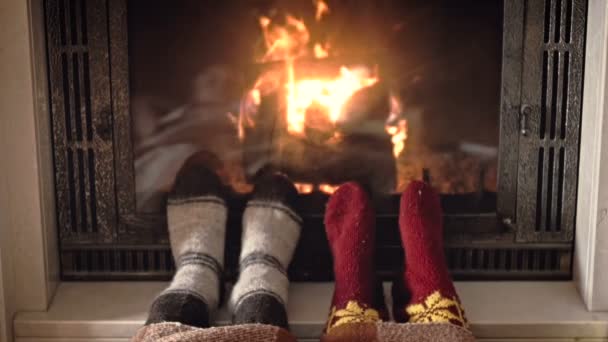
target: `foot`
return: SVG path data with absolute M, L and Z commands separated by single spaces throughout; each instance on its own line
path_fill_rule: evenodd
M 444 253 L 442 211 L 439 196 L 430 186 L 422 182 L 412 182 L 404 192 L 401 199 L 399 223 L 402 241 L 405 252 L 405 270 L 401 284 L 397 283 L 393 292 L 394 296 L 394 313 L 396 321 L 415 323 L 450 323 L 466 327 L 467 323 L 462 307 L 447 267 Z
M 288 324 L 287 315 L 285 308 L 287 303 L 288 285 L 287 270 L 300 237 L 301 219 L 297 213 L 296 208 L 297 192 L 294 186 L 285 176 L 276 173 L 261 177 L 256 184 L 252 197 L 248 204 L 243 216 L 242 247 L 240 257 L 240 271 L 239 278 L 233 289 L 230 300 L 234 324 L 261 323 L 287 328 Z
M 329 334 L 331 329 L 346 323 L 375 322 L 381 320 L 383 310 L 376 295 L 377 285 L 375 278 L 374 256 L 375 252 L 375 218 L 373 209 L 366 193 L 360 185 L 351 182 L 340 186 L 330 199 L 327 205 L 325 216 L 325 227 L 328 240 L 333 257 L 335 282 L 335 288 L 326 330 Z
M 209 169 L 196 154 L 188 160 L 177 175 L 174 187 L 168 199 L 167 212 L 168 228 L 171 247 L 177 269 L 176 273 L 170 285 L 154 302 L 151 309 L 148 323 L 156 323 L 166 321 L 175 321 L 194 326 L 201 327 L 209 326 L 211 314 L 218 308 L 220 292 L 220 282 L 224 259 L 224 248 L 227 214 L 221 183 L 217 175 Z

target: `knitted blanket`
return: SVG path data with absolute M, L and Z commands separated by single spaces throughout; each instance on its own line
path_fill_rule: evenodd
M 335 327 L 331 330 L 331 334 L 324 335 L 321 339 L 322 342 L 411 342 L 474 342 L 475 340 L 471 332 L 457 325 L 442 323 L 406 324 L 386 322 L 378 323 L 362 323 L 346 324 Z
M 252 342 L 296 342 L 296 339 L 286 330 L 272 325 L 252 324 L 248 324 L 207 328 L 203 329 L 177 323 L 168 322 L 148 325 L 141 328 L 131 342 L 243 342 L 247 341 Z
M 474 336 L 467 330 L 453 324 L 414 324 L 380 323 L 375 324 L 363 323 L 354 323 L 335 327 L 330 335 L 324 335 L 320 341 L 327 342 L 406 342 L 410 341 L 423 342 L 475 342 Z M 247 341 L 254 342 L 295 342 L 296 340 L 289 332 L 281 328 L 269 325 L 249 324 L 201 329 L 177 323 L 159 323 L 142 327 L 131 341 L 136 342 L 243 342 Z

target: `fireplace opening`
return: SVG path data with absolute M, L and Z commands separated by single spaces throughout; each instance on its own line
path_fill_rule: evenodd
M 466 0 L 457 4 L 441 1 L 326 2 L 320 1 L 285 2 L 269 1 L 245 2 L 182 1 L 172 2 L 131 0 L 128 5 L 129 65 L 137 209 L 143 212 L 162 212 L 166 195 L 180 166 L 189 155 L 199 150 L 208 151 L 222 166 L 218 171 L 237 197 L 251 191 L 251 180 L 261 169 L 269 167 L 283 171 L 295 181 L 303 200 L 321 215 L 325 197 L 342 182 L 355 180 L 369 186 L 379 202 L 394 201 L 412 179 L 425 179 L 443 194 L 445 210 L 450 213 L 493 212 L 496 208 L 503 4 L 501 0 L 487 1 Z
M 289 271 L 292 280 L 332 280 L 331 261 L 323 226 L 324 207 L 329 195 L 342 182 L 356 180 L 372 192 L 377 216 L 377 269 L 381 278 L 389 279 L 400 271 L 403 254 L 397 227 L 399 193 L 412 179 L 425 180 L 439 190 L 444 211 L 446 257 L 453 276 L 458 279 L 571 279 L 579 150 L 587 0 L 424 0 L 180 1 L 141 0 L 45 0 L 49 84 L 62 280 L 170 279 L 174 271 L 166 230 L 165 200 L 176 173 L 188 156 L 201 151 L 230 190 L 226 256 L 227 279 L 237 272 L 242 210 L 257 174 L 268 169 L 284 171 L 297 185 L 304 230 Z

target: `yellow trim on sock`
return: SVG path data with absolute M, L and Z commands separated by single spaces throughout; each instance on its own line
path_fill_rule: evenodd
M 443 297 L 439 291 L 435 291 L 424 300 L 424 303 L 408 305 L 405 310 L 409 317 L 409 323 L 456 323 L 468 329 L 468 323 L 465 317 L 463 308 L 459 301 L 456 297 L 450 298 Z
M 331 329 L 344 324 L 355 323 L 374 323 L 380 321 L 380 316 L 377 310 L 370 308 L 366 308 L 366 305 L 361 305 L 356 301 L 348 301 L 348 302 L 345 308 L 337 310 L 335 306 L 332 307 L 327 323 L 326 332 L 329 333 Z

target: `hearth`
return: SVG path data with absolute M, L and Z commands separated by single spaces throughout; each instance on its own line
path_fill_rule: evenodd
M 299 188 L 304 230 L 290 273 L 293 280 L 331 280 L 331 262 L 322 223 L 325 200 L 340 182 L 360 180 L 373 192 L 377 214 L 379 271 L 386 280 L 399 270 L 402 252 L 397 227 L 399 191 L 412 179 L 424 179 L 440 190 L 445 214 L 448 264 L 457 279 L 566 279 L 571 277 L 580 128 L 586 0 L 398 1 L 240 1 L 46 0 L 46 21 L 62 279 L 167 279 L 173 271 L 163 211 L 166 192 L 183 160 L 198 150 L 208 151 L 210 163 L 231 190 L 227 255 L 228 278 L 233 277 L 238 257 L 241 213 L 256 174 L 271 167 L 287 173 Z

